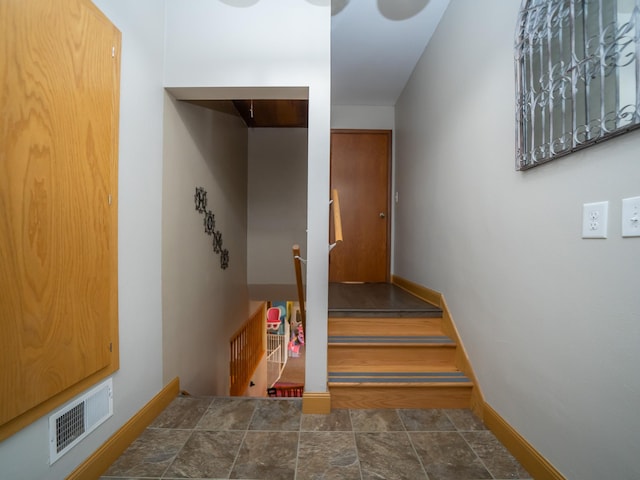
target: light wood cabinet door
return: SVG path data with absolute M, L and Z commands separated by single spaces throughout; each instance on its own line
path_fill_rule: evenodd
M 61 403 L 95 375 L 112 373 L 117 367 L 117 155 L 120 33 L 89 0 L 21 0 L 0 2 L 0 389 L 0 427 L 41 405 L 54 406 L 51 399 Z

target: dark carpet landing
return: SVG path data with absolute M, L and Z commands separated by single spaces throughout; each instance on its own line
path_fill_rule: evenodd
M 394 284 L 384 283 L 329 283 L 329 317 L 412 317 L 429 318 L 440 317 L 442 313 L 440 308 L 412 295 Z

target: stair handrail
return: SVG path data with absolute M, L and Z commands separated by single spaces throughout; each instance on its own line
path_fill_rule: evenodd
M 338 189 L 331 189 L 331 197 L 330 204 L 332 208 L 333 215 L 334 231 L 334 243 L 329 245 L 329 250 L 333 249 L 338 243 L 343 241 L 342 227 L 341 218 L 339 198 Z
M 306 330 L 306 314 L 304 288 L 302 276 L 302 269 L 301 264 L 307 261 L 300 256 L 300 248 L 298 244 L 294 244 L 292 248 L 299 305 L 300 307 L 301 321 L 304 333 Z M 332 189 L 329 203 L 333 213 L 334 235 L 334 243 L 329 244 L 329 252 L 339 243 L 343 241 L 339 196 L 337 189 Z
M 299 245 L 295 244 L 292 248 L 295 272 L 298 297 L 299 304 L 301 316 L 301 321 L 304 333 L 306 333 L 306 315 L 305 302 L 304 287 L 302 279 L 302 271 L 301 264 L 304 260 L 300 257 L 300 249 Z

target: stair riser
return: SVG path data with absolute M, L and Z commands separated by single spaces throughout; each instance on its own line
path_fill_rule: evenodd
M 333 336 L 374 335 L 412 335 L 421 336 L 442 335 L 442 318 L 436 318 L 341 318 L 329 318 L 328 329 L 328 335 Z
M 470 408 L 472 387 L 439 387 L 435 386 L 423 387 L 392 388 L 378 387 L 342 387 L 330 385 L 331 405 L 332 409 L 337 408 L 365 409 L 388 408 Z
M 455 369 L 454 364 L 456 348 L 451 346 L 416 346 L 410 347 L 405 345 L 381 346 L 361 346 L 353 347 L 349 346 L 329 345 L 328 350 L 328 371 L 390 371 L 394 370 L 403 371 L 412 371 L 439 370 L 446 371 Z

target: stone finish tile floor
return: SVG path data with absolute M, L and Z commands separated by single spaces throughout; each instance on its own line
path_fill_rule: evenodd
M 368 410 L 334 410 L 328 415 L 302 414 L 301 399 L 225 397 L 201 397 L 179 396 L 164 411 L 102 476 L 101 480 L 182 479 L 351 480 L 390 479 L 435 480 L 528 479 L 529 475 L 496 438 L 469 410 L 426 409 Z

